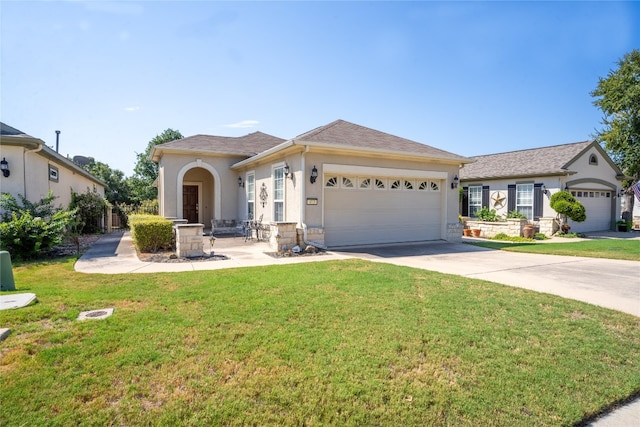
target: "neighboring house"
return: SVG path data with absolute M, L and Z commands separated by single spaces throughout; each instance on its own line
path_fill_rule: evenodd
M 585 141 L 576 143 L 473 157 L 477 161 L 462 168 L 460 172 L 460 179 L 463 190 L 461 212 L 463 216 L 474 217 L 476 212 L 483 207 L 496 210 L 499 215 L 506 216 L 508 212 L 517 211 L 525 215 L 529 221 L 534 223 L 542 218 L 552 218 L 558 216 L 549 204 L 550 195 L 561 190 L 568 190 L 585 206 L 587 219 L 581 223 L 569 221 L 572 232 L 585 232 L 615 229 L 614 225 L 620 214 L 620 200 L 617 196 L 620 190 L 620 180 L 624 178 L 623 174 L 597 142 L 593 141 Z
M 36 202 L 47 196 L 50 190 L 57 197 L 54 201 L 54 206 L 60 206 L 66 209 L 71 201 L 71 192 L 84 193 L 88 190 L 95 192 L 104 197 L 105 184 L 73 162 L 50 148 L 42 141 L 3 123 L 0 123 L 0 160 L 6 163 L 9 172 L 8 176 L 0 175 L 0 192 L 8 193 L 17 198 L 18 193 L 31 202 Z
M 213 220 L 217 226 L 233 226 L 249 219 L 261 219 L 266 223 L 294 223 L 299 234 L 331 247 L 380 243 L 459 239 L 457 174 L 461 165 L 471 161 L 467 158 L 422 144 L 344 121 L 338 120 L 286 141 L 257 131 L 241 138 L 199 135 L 155 146 L 150 157 L 159 164 L 158 188 L 160 214 L 169 217 L 183 218 L 208 225 Z

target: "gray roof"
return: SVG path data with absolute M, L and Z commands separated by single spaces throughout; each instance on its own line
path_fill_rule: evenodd
M 24 137 L 33 138 L 32 137 L 19 130 L 8 125 L 4 123 L 0 122 L 0 135 L 3 136 L 20 136 Z
M 463 163 L 469 162 L 468 158 L 427 145 L 392 135 L 342 120 L 337 120 L 333 122 L 305 133 L 295 138 L 295 141 L 322 143 L 337 146 L 351 147 L 407 154 L 414 154 L 433 158 L 459 161 Z
M 532 149 L 472 157 L 477 161 L 464 166 L 460 171 L 460 180 L 471 180 L 510 177 L 556 175 L 569 173 L 571 164 L 576 158 L 593 145 L 600 147 L 594 140 Z
M 280 144 L 286 140 L 260 132 L 255 132 L 241 137 L 232 137 L 205 135 L 196 135 L 158 145 L 153 148 L 160 149 L 167 149 L 184 150 L 206 152 L 227 154 L 245 156 L 253 156 L 263 151 L 267 150 Z

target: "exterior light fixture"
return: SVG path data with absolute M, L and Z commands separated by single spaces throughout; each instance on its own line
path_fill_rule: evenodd
M 452 183 L 451 184 L 451 188 L 454 189 L 458 187 L 459 178 L 456 174 L 455 176 Z
M 311 184 L 315 183 L 316 179 L 317 181 L 318 171 L 315 165 L 314 165 L 311 171 L 310 180 Z
M 548 190 L 547 190 L 545 185 L 543 183 L 541 186 L 542 193 L 546 195 L 547 193 L 548 195 Z
M 288 164 L 285 164 L 284 169 L 284 174 L 285 178 L 288 178 L 290 174 L 290 168 Z
M 569 189 L 568 185 L 565 184 L 564 191 L 569 191 Z
M 5 160 L 7 159 L 3 157 L 2 161 L 0 161 L 0 169 L 1 169 L 4 176 L 4 177 L 8 177 L 10 176 L 10 172 L 8 162 Z
M 242 188 L 244 188 L 244 181 L 241 179 L 243 178 L 239 176 L 237 182 L 238 182 L 238 186 Z

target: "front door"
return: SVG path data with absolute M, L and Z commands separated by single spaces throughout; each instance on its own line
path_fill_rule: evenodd
M 183 185 L 183 218 L 188 220 L 189 223 L 199 223 L 198 189 L 198 185 Z

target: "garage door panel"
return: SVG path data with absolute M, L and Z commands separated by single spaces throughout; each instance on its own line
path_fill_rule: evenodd
M 377 191 L 334 189 L 327 189 L 325 193 L 325 241 L 328 246 L 336 246 L 430 240 L 441 239 L 441 224 L 440 193 L 424 191 Z
M 588 232 L 608 230 L 611 228 L 611 205 L 612 201 L 611 197 L 601 196 L 595 198 L 595 191 L 583 191 L 582 194 L 589 194 L 589 197 L 581 196 L 576 196 L 577 200 L 582 203 L 585 208 L 587 219 L 581 223 L 569 220 L 568 222 L 571 227 L 571 232 Z M 599 194 L 604 195 L 600 190 Z

